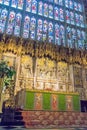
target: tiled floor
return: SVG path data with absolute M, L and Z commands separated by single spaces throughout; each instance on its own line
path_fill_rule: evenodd
M 19 126 L 17 127 L 14 126 L 14 127 L 9 126 L 11 127 L 3 126 L 1 128 L 0 126 L 0 130 L 87 130 L 87 128 L 67 128 L 55 129 L 27 129 Z

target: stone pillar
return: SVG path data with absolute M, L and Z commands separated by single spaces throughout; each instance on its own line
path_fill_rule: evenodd
M 74 92 L 75 91 L 74 86 L 74 76 L 73 69 L 73 65 L 69 65 L 69 69 L 70 77 L 70 82 L 69 80 L 70 84 L 70 91 Z
M 18 91 L 20 86 L 18 86 L 19 79 L 20 71 L 20 58 L 22 57 L 18 56 L 16 59 L 16 79 L 14 91 L 14 95 L 16 95 L 17 91 Z
M 82 77 L 83 85 L 83 89 L 85 96 L 84 94 L 84 99 L 87 100 L 87 82 L 86 79 L 87 81 L 86 77 L 87 79 L 86 75 L 87 76 L 86 72 L 87 68 L 83 66 L 82 69 Z

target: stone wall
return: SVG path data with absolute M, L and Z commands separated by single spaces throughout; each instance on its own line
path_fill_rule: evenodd
M 77 127 L 87 127 L 87 113 L 73 112 L 57 112 L 41 111 L 22 111 L 22 113 L 21 114 L 26 127 L 29 128 L 60 128 L 67 127 L 65 128 L 70 127 L 70 128 Z

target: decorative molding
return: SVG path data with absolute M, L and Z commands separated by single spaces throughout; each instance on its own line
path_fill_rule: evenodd
M 0 53 L 7 52 L 11 52 L 18 55 L 22 55 L 26 54 L 31 56 L 33 57 L 37 57 L 41 58 L 43 57 L 47 57 L 53 60 L 58 61 L 64 61 L 70 64 L 72 64 L 76 63 L 81 65 L 84 64 L 82 65 L 87 65 L 87 51 L 85 50 L 76 50 L 75 48 L 71 49 L 72 48 L 67 48 L 53 44 L 45 43 L 32 40 L 26 39 L 27 40 L 17 37 L 10 36 L 4 35 L 2 35 L 0 39 L 1 39 L 0 44 Z

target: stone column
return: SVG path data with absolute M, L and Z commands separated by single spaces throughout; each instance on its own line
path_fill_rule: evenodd
M 74 92 L 75 91 L 74 86 L 74 76 L 73 69 L 73 65 L 69 65 L 69 69 L 70 77 L 70 82 L 69 80 L 70 84 L 70 91 Z

